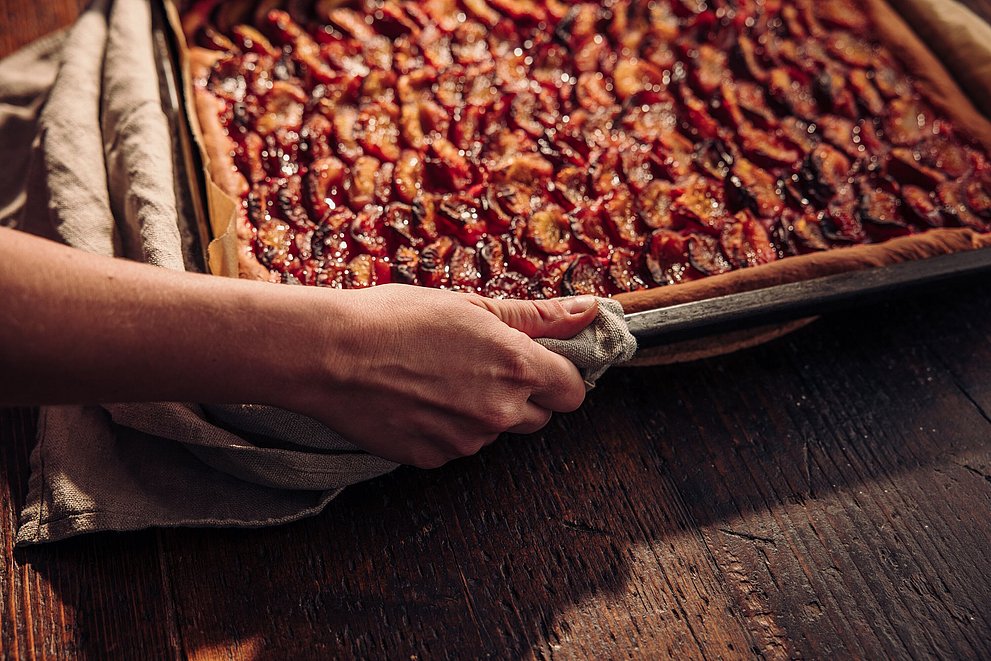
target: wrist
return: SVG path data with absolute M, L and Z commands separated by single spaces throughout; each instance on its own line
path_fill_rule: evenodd
M 252 357 L 239 360 L 238 369 L 246 372 L 242 378 L 257 385 L 257 392 L 251 396 L 253 401 L 311 414 L 322 408 L 318 402 L 326 404 L 328 395 L 344 387 L 353 368 L 348 349 L 357 333 L 352 301 L 354 293 L 338 290 L 271 285 L 263 295 L 245 295 L 244 300 L 250 321 L 250 346 L 239 347 L 233 356 Z

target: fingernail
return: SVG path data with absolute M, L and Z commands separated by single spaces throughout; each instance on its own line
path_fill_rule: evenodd
M 592 307 L 596 305 L 596 299 L 592 296 L 585 295 L 576 297 L 563 299 L 562 303 L 566 311 L 570 314 L 575 315 L 579 315 L 587 311 Z

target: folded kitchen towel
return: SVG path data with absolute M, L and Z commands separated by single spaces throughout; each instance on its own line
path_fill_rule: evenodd
M 294 520 L 316 513 L 344 487 L 386 473 L 396 464 L 364 453 L 331 430 L 305 416 L 265 406 L 203 406 L 178 402 L 116 405 L 43 407 L 40 412 L 37 444 L 31 456 L 29 491 L 19 524 L 17 544 L 41 543 L 101 530 L 131 530 L 154 526 L 261 526 Z M 0 224 L 15 226 L 102 255 L 125 257 L 177 270 L 183 269 L 169 127 L 162 109 L 153 50 L 149 0 L 96 0 L 69 31 L 52 35 L 0 62 Z M 636 348 L 617 302 L 601 299 L 598 320 L 572 340 L 541 340 L 547 347 L 571 359 L 581 371 L 588 387 L 612 364 L 630 359 Z

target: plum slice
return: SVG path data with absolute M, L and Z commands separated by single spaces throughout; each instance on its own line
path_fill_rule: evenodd
M 500 299 L 531 299 L 535 297 L 536 290 L 533 281 L 529 278 L 515 271 L 506 271 L 490 279 L 483 285 L 481 293 L 486 297 Z
M 562 284 L 562 293 L 567 296 L 584 295 L 607 296 L 609 292 L 603 260 L 587 255 L 578 255 L 570 264 L 563 277 Z
M 986 219 L 991 220 L 991 175 L 986 173 L 982 176 L 974 176 L 964 183 L 964 199 L 969 209 L 979 216 Z
M 919 152 L 902 147 L 898 147 L 891 150 L 886 163 L 887 174 L 898 181 L 931 189 L 944 182 L 946 178 L 942 172 L 926 165 L 922 162 Z
M 426 246 L 420 253 L 419 268 L 420 282 L 426 286 L 435 287 L 441 287 L 447 285 L 450 280 L 450 263 L 451 255 L 455 247 L 455 242 L 451 237 L 443 236 Z
M 392 281 L 397 283 L 419 285 L 418 275 L 419 265 L 419 252 L 414 248 L 410 246 L 400 246 L 396 251 L 391 261 L 392 267 Z
M 738 268 L 742 268 L 767 263 L 776 259 L 777 255 L 765 227 L 748 212 L 742 211 L 735 215 L 732 222 L 728 223 L 724 229 L 720 238 L 720 243 L 729 263 Z
M 597 200 L 589 206 L 577 208 L 568 214 L 569 222 L 573 236 L 584 245 L 593 253 L 599 255 L 606 255 L 610 252 L 611 243 L 601 220 L 602 208 L 602 202 Z
M 669 285 L 676 284 L 684 280 L 690 269 L 688 257 L 688 247 L 686 238 L 674 231 L 663 229 L 658 229 L 651 234 L 647 244 L 647 251 L 645 257 L 648 270 L 654 282 L 660 285 Z
M 342 201 L 341 197 L 345 176 L 345 166 L 341 160 L 332 156 L 313 162 L 303 180 L 308 204 L 312 219 L 317 222 L 321 222 L 333 209 L 338 207 Z
M 456 291 L 467 292 L 477 292 L 480 288 L 482 275 L 479 268 L 477 250 L 471 247 L 457 246 L 451 256 L 449 268 L 451 288 Z
M 671 209 L 675 195 L 675 188 L 672 183 L 661 180 L 656 180 L 650 183 L 639 197 L 640 216 L 646 226 L 652 229 L 666 228 L 671 229 L 674 225 Z
M 369 206 L 357 214 L 350 227 L 350 236 L 361 249 L 373 256 L 385 256 L 387 248 L 385 238 L 381 232 L 382 228 L 380 221 L 383 214 L 381 207 L 375 206 Z
M 727 179 L 727 199 L 736 202 L 738 207 L 747 207 L 751 209 L 761 217 L 770 218 L 777 216 L 781 211 L 784 201 L 779 191 L 779 187 L 777 178 L 743 158 L 738 158 L 735 162 L 731 173 Z
M 673 202 L 671 208 L 672 214 L 681 219 L 717 233 L 722 229 L 726 217 L 723 190 L 715 183 L 700 176 L 694 176 L 682 184 L 682 191 Z
M 901 189 L 901 197 L 908 216 L 925 226 L 932 227 L 940 227 L 944 225 L 943 217 L 936 203 L 932 192 L 913 185 L 903 185 Z
M 706 275 L 715 275 L 732 270 L 733 266 L 726 258 L 722 251 L 719 240 L 715 237 L 702 234 L 692 234 L 687 239 L 689 263 L 697 270 Z
M 643 254 L 639 251 L 621 248 L 615 250 L 610 257 L 609 266 L 609 275 L 613 285 L 619 292 L 628 292 L 640 290 L 647 286 L 640 275 L 643 269 Z
M 562 254 L 568 250 L 571 236 L 569 224 L 564 215 L 563 210 L 554 205 L 550 205 L 545 208 L 533 214 L 526 223 L 526 235 L 531 244 L 548 255 L 557 255 Z
M 885 182 L 873 182 L 869 181 L 862 184 L 859 205 L 859 216 L 863 222 L 875 225 L 901 227 L 905 226 L 904 217 L 901 211 L 901 200 L 891 185 Z
M 503 273 L 506 269 L 506 265 L 504 251 L 502 243 L 498 238 L 491 235 L 487 235 L 479 242 L 478 253 L 480 264 L 480 268 L 482 275 L 486 280 L 491 279 Z
M 888 139 L 895 145 L 913 145 L 917 143 L 924 137 L 928 123 L 926 114 L 920 103 L 915 98 L 898 98 L 888 103 L 888 111 L 884 121 L 884 125 Z
M 474 199 L 465 194 L 449 194 L 441 197 L 437 209 L 437 218 L 439 227 L 448 233 L 454 235 L 467 245 L 472 245 L 481 239 L 486 230 L 486 224 Z
M 936 190 L 936 195 L 945 214 L 957 221 L 960 226 L 972 228 L 982 232 L 987 231 L 989 223 L 976 215 L 967 204 L 967 192 L 963 181 L 948 181 L 939 185 Z

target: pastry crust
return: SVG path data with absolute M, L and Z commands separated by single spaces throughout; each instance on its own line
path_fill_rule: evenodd
M 615 295 L 629 313 L 839 273 L 991 246 L 991 235 L 964 228 L 941 228 L 877 243 L 835 248 L 826 251 L 786 257 L 776 261 L 682 283 Z M 874 37 L 897 56 L 909 75 L 915 78 L 927 101 L 941 111 L 976 142 L 991 152 L 991 122 L 979 112 L 928 48 L 884 0 L 865 0 L 865 10 L 874 27 Z M 279 275 L 269 271 L 256 258 L 251 247 L 252 230 L 239 200 L 249 186 L 232 161 L 234 144 L 220 123 L 217 98 L 196 84 L 194 94 L 206 166 L 211 180 L 235 201 L 238 209 L 235 220 L 238 273 L 219 273 L 278 282 Z M 636 362 L 669 362 L 712 355 L 748 346 L 781 334 L 780 329 L 751 331 L 642 354 Z M 190 76 L 194 79 L 205 77 L 217 57 L 216 52 L 193 46 L 189 51 Z

